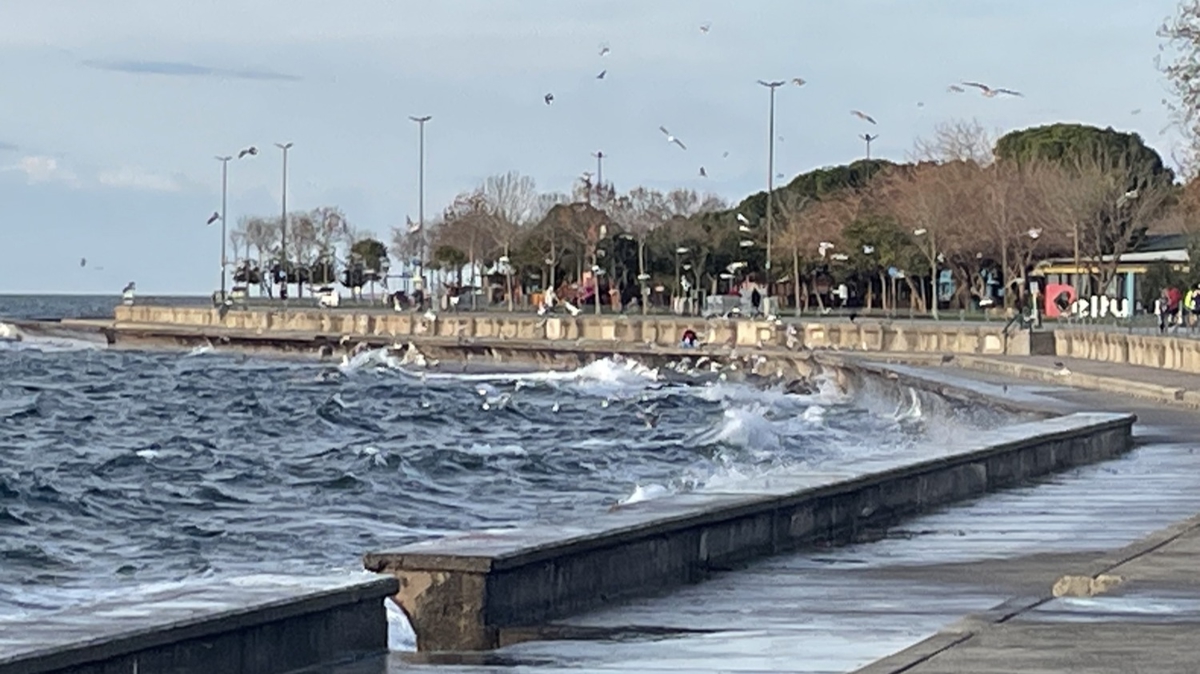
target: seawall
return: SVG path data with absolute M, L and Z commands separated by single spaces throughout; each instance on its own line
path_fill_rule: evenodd
M 442 339 L 502 341 L 511 340 L 557 343 L 584 341 L 599 343 L 669 347 L 677 345 L 684 331 L 691 328 L 705 344 L 733 347 L 806 347 L 812 349 L 1028 355 L 1033 350 L 1048 348 L 1039 334 L 1022 331 L 1006 333 L 1000 324 L 878 322 L 874 321 L 798 323 L 792 336 L 784 324 L 770 321 L 705 319 L 691 317 L 563 315 L 441 313 L 432 318 L 413 312 L 368 312 L 305 310 L 234 310 L 223 315 L 208 308 L 136 305 L 116 307 L 113 326 L 114 339 L 213 339 L 232 334 L 296 343 L 345 338 L 361 339 Z
M 370 570 L 395 576 L 401 582 L 397 600 L 412 621 L 420 651 L 494 649 L 552 620 L 624 599 L 700 580 L 709 572 L 796 547 L 851 541 L 909 515 L 1071 467 L 1116 457 L 1131 448 L 1132 415 L 1087 413 L 1035 421 L 979 433 L 963 441 L 959 453 L 861 475 L 815 474 L 783 478 L 764 478 L 752 486 L 753 493 L 692 493 L 630 505 L 572 525 L 459 535 L 366 555 L 363 564 Z
M 133 673 L 210 674 L 221 672 L 244 674 L 281 674 L 379 655 L 388 651 L 385 599 L 400 589 L 395 578 L 339 578 L 317 581 L 284 577 L 256 583 L 218 584 L 157 592 L 139 597 L 129 595 L 92 605 L 75 605 L 61 612 L 18 622 L 0 622 L 0 674 L 100 674 Z

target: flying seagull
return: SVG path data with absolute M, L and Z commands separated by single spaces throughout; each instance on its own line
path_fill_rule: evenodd
M 672 135 L 664 126 L 660 126 L 659 128 L 662 133 L 666 136 L 669 143 L 673 143 L 677 145 L 682 149 L 687 150 L 686 146 L 677 138 Z
M 409 234 L 413 234 L 418 233 L 421 229 L 421 223 L 413 223 L 410 217 L 406 216 L 406 220 L 407 228 Z
M 991 98 L 1001 94 L 1005 94 L 1015 96 L 1022 96 L 1021 93 L 1013 90 L 1000 88 L 994 89 L 984 84 L 975 82 L 963 82 L 963 86 L 968 86 L 980 89 L 983 96 Z
M 82 258 L 81 257 L 79 266 L 81 267 L 85 267 L 87 262 L 86 258 Z
M 206 222 L 206 225 L 210 225 L 220 219 L 220 213 L 215 211 L 210 215 Z
M 607 46 L 602 46 L 599 52 L 599 54 L 601 57 L 605 56 L 610 53 L 611 49 Z
M 706 169 L 702 166 L 701 166 L 699 170 L 699 175 L 702 177 L 707 177 Z
M 1131 111 L 1130 115 L 1136 115 L 1140 114 L 1141 110 L 1142 109 L 1138 108 Z
M 952 84 L 947 87 L 947 92 L 960 93 L 964 93 L 965 89 L 960 86 Z
M 858 110 L 852 110 L 851 114 L 855 116 L 872 124 L 877 124 L 876 120 L 870 116 Z
M 722 158 L 728 158 L 728 157 L 730 153 L 727 151 L 725 151 L 722 156 Z
M 806 84 L 806 80 L 802 78 L 798 77 L 792 79 L 793 83 L 798 86 L 802 86 Z
M 255 146 L 251 146 L 247 148 L 242 150 L 238 154 L 238 159 L 243 158 L 248 155 L 253 156 L 257 155 L 258 151 Z
M 607 70 L 602 70 L 596 77 L 596 79 L 604 79 L 605 76 L 607 72 Z
M 554 97 L 552 93 L 549 93 L 545 94 L 544 99 L 546 105 L 550 105 L 553 101 Z
M 706 34 L 708 33 L 711 27 L 711 23 L 705 23 L 700 26 L 700 29 L 701 33 Z
M 784 173 L 777 173 L 775 177 L 780 180 L 784 179 L 785 175 Z

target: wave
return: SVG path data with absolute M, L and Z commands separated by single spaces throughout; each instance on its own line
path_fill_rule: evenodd
M 62 330 L 39 331 L 30 329 L 23 329 L 10 323 L 0 322 L 0 350 L 29 350 L 45 352 L 79 351 L 104 349 L 107 345 L 103 338 L 97 335 L 85 336 L 84 334 Z

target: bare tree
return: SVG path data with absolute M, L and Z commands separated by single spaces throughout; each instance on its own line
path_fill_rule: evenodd
M 937 124 L 931 136 L 917 139 L 911 154 L 915 162 L 926 162 L 943 163 L 956 161 L 963 162 L 971 162 L 981 167 L 990 165 L 994 160 L 993 150 L 997 135 L 989 132 L 976 120 L 954 120 Z
M 1158 36 L 1165 41 L 1161 54 L 1157 57 L 1156 64 L 1167 80 L 1174 100 L 1165 101 L 1169 107 L 1173 123 L 1179 128 L 1187 142 L 1177 157 L 1185 176 L 1193 177 L 1200 173 L 1200 57 L 1200 0 L 1181 0 L 1175 15 L 1166 19 L 1158 29 Z
M 842 247 L 842 231 L 858 217 L 863 201 L 859 195 L 849 190 L 844 190 L 818 200 L 795 192 L 782 192 L 777 203 L 783 227 L 778 243 L 781 248 L 791 253 L 796 309 L 807 309 L 808 289 L 806 267 L 823 262 Z M 818 293 L 818 305 L 823 309 L 823 301 Z
M 510 311 L 514 309 L 512 276 L 514 271 L 511 259 L 512 250 L 528 226 L 541 220 L 548 205 L 539 198 L 534 179 L 514 171 L 487 178 L 479 191 L 483 201 L 487 224 L 500 256 L 496 259 L 505 274 L 507 306 Z

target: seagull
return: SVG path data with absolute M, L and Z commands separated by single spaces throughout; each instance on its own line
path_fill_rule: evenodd
M 702 177 L 707 177 L 707 174 L 705 169 L 702 165 L 699 170 L 699 175 Z
M 1130 115 L 1136 115 L 1140 114 L 1141 110 L 1142 109 L 1138 108 L 1131 111 Z
M 962 86 L 952 84 L 947 87 L 947 92 L 958 93 L 964 93 L 965 91 Z
M 742 233 L 751 233 L 752 229 L 746 225 L 744 224 L 738 226 L 738 231 Z
M 685 145 L 677 138 L 672 135 L 664 126 L 660 126 L 659 128 L 662 133 L 666 136 L 669 143 L 673 143 L 685 150 L 687 149 Z
M 238 159 L 243 158 L 248 155 L 253 156 L 257 155 L 258 151 L 255 146 L 251 146 L 247 148 L 242 150 L 238 154 Z
M 408 215 L 406 217 L 407 230 L 409 234 L 414 234 L 418 233 L 421 229 L 421 223 L 414 223 Z
M 700 29 L 701 33 L 706 34 L 708 33 L 711 27 L 711 23 L 705 23 L 700 26 Z
M 86 262 L 86 258 L 81 258 L 80 261 L 79 265 L 81 268 L 86 266 L 87 260 Z
M 135 282 L 131 281 L 123 288 L 122 293 L 128 293 L 133 291 L 136 289 Z
M 602 70 L 596 77 L 596 79 L 604 79 L 606 75 L 607 71 L 608 70 Z
M 994 89 L 984 84 L 975 82 L 963 82 L 963 86 L 968 86 L 980 89 L 983 96 L 991 98 L 1001 94 L 1006 94 L 1014 96 L 1022 96 L 1021 93 L 1013 90 L 1000 88 Z
M 792 82 L 797 86 L 803 86 L 806 84 L 806 80 L 802 78 L 798 77 L 792 79 Z
M 220 215 L 219 212 L 214 211 L 212 215 L 206 220 L 206 225 L 210 225 L 220 219 Z
M 781 180 L 785 178 L 785 174 L 783 173 L 777 173 L 775 177 L 777 180 Z
M 872 124 L 877 124 L 876 120 L 870 116 L 858 110 L 852 110 L 851 114 Z
M 739 212 L 736 215 L 737 220 L 742 223 L 748 225 L 749 221 L 744 215 Z
M 611 49 L 607 46 L 602 46 L 599 52 L 599 56 L 603 57 L 610 53 Z
M 661 416 L 656 410 L 657 405 L 651 405 L 644 409 L 640 409 L 636 412 L 636 416 L 645 423 L 647 428 L 654 428 L 657 424 Z
M 728 151 L 724 151 L 726 152 L 723 152 L 722 158 L 728 158 L 728 157 L 730 153 Z
M 552 93 L 549 93 L 545 94 L 544 99 L 546 105 L 550 105 L 553 101 L 554 97 Z
M 429 321 L 435 321 L 437 318 L 436 312 L 435 314 L 431 308 L 423 314 L 423 318 Z
M 875 251 L 875 247 L 870 245 L 863 245 L 862 248 L 864 254 L 871 254 Z

